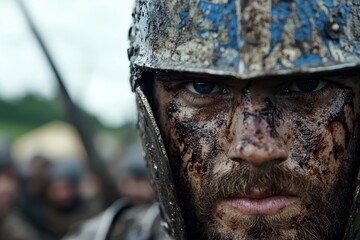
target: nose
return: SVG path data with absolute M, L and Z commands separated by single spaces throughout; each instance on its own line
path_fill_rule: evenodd
M 245 161 L 254 166 L 260 166 L 271 163 L 273 164 L 285 161 L 288 157 L 288 152 L 285 143 L 283 142 L 274 128 L 273 120 L 269 121 L 261 116 L 262 113 L 256 112 L 246 118 L 234 127 L 235 135 L 234 139 L 230 146 L 228 156 L 231 159 L 235 161 Z

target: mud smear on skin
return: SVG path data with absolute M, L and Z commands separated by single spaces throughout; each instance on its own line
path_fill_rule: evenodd
M 314 127 L 309 125 L 308 121 L 300 118 L 301 117 L 296 117 L 295 124 L 295 128 L 293 132 L 298 134 L 295 135 L 295 139 L 297 139 L 301 148 L 294 148 L 292 152 L 292 158 L 302 167 L 309 168 L 309 162 L 311 158 L 310 156 L 314 156 L 315 159 L 319 159 L 321 151 L 326 148 L 320 132 L 313 131 Z M 296 149 L 303 149 L 303 147 L 305 151 L 300 151 Z
M 223 126 L 225 119 L 231 119 L 233 114 L 227 118 L 216 120 L 214 115 L 210 116 L 200 113 L 187 115 L 182 111 L 185 107 L 178 103 L 178 97 L 176 94 L 168 105 L 167 111 L 167 115 L 169 119 L 169 132 L 177 136 L 176 141 L 170 148 L 172 151 L 172 156 L 176 156 L 173 168 L 173 173 L 177 180 L 177 188 L 182 200 L 181 207 L 185 212 L 187 227 L 190 236 L 199 236 L 195 229 L 202 229 L 201 224 L 193 221 L 196 217 L 194 212 L 195 206 L 189 206 L 189 199 L 194 199 L 191 193 L 190 185 L 186 178 L 189 172 L 199 174 L 201 179 L 208 176 L 211 171 L 211 160 L 215 158 L 222 150 L 218 143 L 216 136 L 219 136 L 218 129 Z M 322 175 L 329 170 L 324 169 L 320 170 L 316 167 L 309 166 L 310 154 L 318 156 L 324 147 L 322 136 L 316 131 L 316 127 L 332 125 L 340 120 L 345 124 L 347 129 L 344 109 L 347 105 L 353 110 L 353 97 L 345 102 L 347 92 L 342 89 L 341 99 L 344 100 L 339 106 L 343 107 L 332 108 L 330 112 L 326 112 L 323 106 L 324 113 L 318 118 L 323 119 L 323 122 L 310 121 L 300 115 L 304 113 L 300 111 L 295 114 L 293 119 L 297 119 L 296 125 L 293 132 L 298 132 L 298 136 L 294 137 L 304 141 L 296 144 L 301 148 L 307 151 L 299 151 L 308 154 L 302 155 L 298 152 L 293 152 L 293 158 L 302 166 L 308 168 L 313 168 L 318 171 L 313 173 L 320 179 Z M 259 118 L 266 121 L 270 126 L 269 131 L 276 128 L 279 123 L 275 122 L 282 120 L 282 113 L 269 101 L 261 111 L 262 114 Z M 312 113 L 315 106 L 314 102 L 308 101 L 306 105 L 307 116 Z M 299 219 L 292 219 L 293 228 L 299 228 Z M 211 119 L 212 122 L 211 129 L 204 123 Z M 186 166 L 182 166 L 185 155 L 188 160 Z M 204 155 L 202 145 L 208 146 Z M 340 145 L 336 146 L 334 144 L 334 149 L 339 147 L 345 148 Z M 228 125 L 224 131 L 230 131 Z M 179 145 L 183 145 L 183 149 L 179 150 Z M 344 186 L 340 186 L 338 190 L 342 190 Z M 322 161 L 330 161 L 330 158 Z M 313 159 L 320 159 L 317 156 Z M 337 96 L 335 100 L 339 101 Z M 266 113 L 272 110 L 272 113 Z M 184 119 L 182 122 L 178 119 Z M 278 110 L 280 114 L 276 113 Z
M 218 142 L 220 128 L 225 132 L 229 132 L 225 137 L 229 138 L 230 134 L 231 122 L 234 117 L 235 111 L 228 118 L 220 112 L 214 112 L 214 114 L 208 114 L 212 110 L 204 109 L 207 113 L 202 115 L 202 111 L 186 116 L 182 109 L 186 107 L 178 103 L 178 97 L 176 94 L 170 101 L 167 110 L 167 116 L 170 122 L 170 134 L 178 140 L 170 147 L 171 151 L 171 156 L 176 156 L 173 162 L 173 173 L 177 182 L 177 189 L 182 200 L 180 203 L 181 207 L 185 213 L 184 217 L 190 236 L 200 236 L 202 233 L 198 231 L 204 228 L 201 221 L 194 223 L 194 219 L 198 219 L 194 210 L 196 209 L 194 205 L 195 201 L 188 179 L 189 174 L 195 174 L 203 186 L 203 179 L 211 177 L 213 164 L 212 161 L 223 149 Z M 271 137 L 275 138 L 279 136 L 276 130 L 283 118 L 281 111 L 273 104 L 269 98 L 265 98 L 263 108 L 259 111 L 254 112 L 244 111 L 244 114 L 248 113 L 249 117 L 256 117 L 258 121 L 266 121 L 268 126 L 268 131 Z M 233 103 L 231 107 L 239 107 Z M 184 158 L 188 159 L 184 165 Z M 202 146 L 207 146 L 206 151 Z M 229 124 L 224 126 L 225 121 Z
M 179 103 L 179 93 L 176 93 L 169 102 L 166 113 L 169 120 L 170 129 L 169 131 L 177 140 L 170 149 L 174 154 L 171 156 L 176 156 L 175 163 L 177 165 L 172 168 L 183 169 L 184 175 L 188 175 L 187 169 L 192 171 L 190 172 L 196 172 L 199 176 L 207 174 L 210 160 L 218 154 L 220 149 L 216 136 L 216 132 L 223 123 L 223 121 L 218 113 L 216 118 L 215 125 L 209 127 L 204 124 L 214 119 L 213 115 L 211 118 L 205 118 L 201 115 L 201 111 L 187 118 L 186 114 L 182 113 L 183 108 L 186 112 L 186 107 Z M 162 88 L 171 93 L 171 90 L 167 84 L 161 81 Z M 187 162 L 186 166 L 183 166 L 183 160 L 187 154 L 191 156 Z M 204 145 L 208 146 L 207 152 L 203 155 L 203 147 Z M 206 116 L 210 115 L 212 114 L 208 114 L 209 110 L 205 109 L 207 112 Z M 178 114 L 183 114 L 183 116 L 179 118 Z
M 208 126 L 204 123 L 209 122 L 202 116 L 200 111 L 190 117 L 184 116 L 179 117 L 180 114 L 184 114 L 182 111 L 185 107 L 178 103 L 178 95 L 175 95 L 170 101 L 167 110 L 167 116 L 169 120 L 169 131 L 170 135 L 175 136 L 176 142 L 172 142 L 169 151 L 171 152 L 170 156 L 173 156 L 171 163 L 172 170 L 180 202 L 180 206 L 183 212 L 188 236 L 201 236 L 200 232 L 202 228 L 199 222 L 194 222 L 194 219 L 197 219 L 194 205 L 195 201 L 189 180 L 189 174 L 195 174 L 201 181 L 210 172 L 209 167 L 212 161 L 218 154 L 221 150 L 217 138 L 217 132 L 224 121 L 219 113 L 217 118 L 213 117 L 215 125 Z M 189 158 L 185 164 L 183 163 L 185 158 Z M 206 153 L 202 146 L 207 146 Z
M 310 117 L 305 119 L 303 116 L 308 116 L 313 113 L 316 104 L 312 101 L 308 100 L 303 109 L 297 108 L 294 113 L 295 114 L 294 119 L 296 130 L 292 132 L 299 132 L 294 138 L 299 139 L 301 143 L 301 148 L 305 148 L 306 152 L 302 151 L 294 150 L 291 157 L 302 167 L 309 168 L 310 155 L 314 156 L 315 159 L 321 159 L 320 153 L 326 148 L 326 141 L 321 132 L 317 131 L 318 127 L 324 126 L 328 129 L 332 136 L 333 146 L 332 152 L 334 155 L 335 159 L 338 159 L 348 146 L 352 133 L 347 125 L 344 108 L 348 107 L 354 112 L 353 100 L 354 96 L 353 92 L 347 89 L 337 89 L 333 98 L 328 101 L 333 105 L 328 108 L 325 105 L 321 106 L 322 110 L 322 113 L 317 117 L 325 120 L 321 121 L 318 119 Z M 338 126 L 342 126 L 345 136 L 345 146 L 341 146 L 340 144 L 336 143 L 336 139 L 334 135 Z M 322 159 L 324 161 L 330 161 L 330 155 L 327 159 Z M 327 173 L 327 169 L 323 169 L 323 172 Z
M 345 146 L 343 147 L 347 148 L 348 145 L 353 132 L 350 132 L 349 127 L 346 122 L 345 109 L 348 106 L 353 113 L 354 111 L 354 93 L 351 91 L 346 89 L 341 92 L 340 95 L 339 99 L 335 100 L 338 102 L 330 109 L 329 117 L 327 122 L 325 125 L 330 132 L 334 134 L 335 128 L 334 123 L 338 123 L 341 125 L 345 132 Z M 341 152 L 340 146 L 335 141 L 334 136 L 333 138 L 334 152 L 336 159 L 340 153 L 344 151 L 344 148 Z
M 202 175 L 207 173 L 210 160 L 214 158 L 219 153 L 220 149 L 217 139 L 217 132 L 225 120 L 220 118 L 220 114 L 217 114 L 216 120 L 215 125 L 207 126 L 206 121 L 200 117 L 201 113 L 196 114 L 188 118 L 182 116 L 183 121 L 176 115 L 183 107 L 177 102 L 178 96 L 176 94 L 170 102 L 167 110 L 167 114 L 173 128 L 170 132 L 176 136 L 178 141 L 173 145 L 172 150 L 178 149 L 180 144 L 183 148 L 180 152 L 175 153 L 177 157 L 176 162 L 180 167 L 183 163 L 184 156 L 189 154 L 191 156 L 187 163 L 187 167 L 181 167 L 185 170 L 193 168 L 197 173 Z M 204 156 L 203 149 L 204 145 L 208 146 L 208 150 Z M 188 165 L 198 166 L 194 168 Z
M 329 155 L 325 157 L 321 154 L 328 144 L 321 132 L 317 131 L 315 126 L 309 126 L 307 122 L 303 119 L 295 121 L 298 129 L 299 129 L 301 135 L 298 139 L 302 140 L 302 145 L 305 149 L 306 153 L 301 155 L 296 152 L 293 155 L 294 159 L 298 162 L 300 166 L 310 169 L 317 176 L 319 180 L 323 181 L 323 176 L 331 173 L 327 167 L 322 167 L 319 165 L 327 166 L 331 160 L 331 154 L 333 154 L 335 161 L 345 157 L 343 154 L 347 151 L 350 139 L 354 132 L 349 130 L 349 126 L 347 124 L 345 113 L 345 108 L 348 107 L 354 112 L 353 101 L 353 93 L 348 90 L 341 89 L 331 101 L 329 102 L 334 103 L 329 109 L 324 107 L 322 117 L 324 122 L 319 122 L 318 125 L 324 125 L 331 135 L 333 147 Z M 337 130 L 344 130 L 344 144 L 336 142 L 336 134 Z M 322 160 L 319 162 L 314 162 L 318 167 L 312 167 L 309 165 L 310 155 L 315 159 Z M 342 161 L 347 162 L 350 160 L 348 159 L 342 159 Z M 343 129 L 339 129 L 340 126 Z
M 250 112 L 245 110 L 243 113 L 244 119 L 244 123 L 250 116 L 254 117 L 258 122 L 264 121 L 263 120 L 267 122 L 268 126 L 268 130 L 272 138 L 275 138 L 279 136 L 278 132 L 276 131 L 276 127 L 280 126 L 280 121 L 283 119 L 281 111 L 278 108 L 274 106 L 269 97 L 264 99 L 265 107 L 265 108 L 260 111 L 254 112 Z
M 279 137 L 279 133 L 277 132 L 276 128 L 280 126 L 280 125 L 283 120 L 283 115 L 279 108 L 276 107 L 272 102 L 270 98 L 266 97 L 263 101 L 264 108 L 259 111 L 250 111 L 248 107 L 250 103 L 251 99 L 251 93 L 249 89 L 252 83 L 251 80 L 244 88 L 242 91 L 242 97 L 241 101 L 245 101 L 245 103 L 236 103 L 232 104 L 231 109 L 231 113 L 229 118 L 227 122 L 226 130 L 226 137 L 229 143 L 233 142 L 234 138 L 234 131 L 231 131 L 231 126 L 233 123 L 234 116 L 237 111 L 235 110 L 240 107 L 240 104 L 245 106 L 242 112 L 244 126 L 247 120 L 251 117 L 257 122 L 260 123 L 264 120 L 267 124 L 267 129 L 270 135 L 270 137 L 275 138 Z M 244 146 L 250 142 L 243 142 Z M 256 134 L 257 130 L 253 133 Z

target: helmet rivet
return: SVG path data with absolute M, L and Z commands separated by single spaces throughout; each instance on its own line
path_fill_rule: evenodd
M 343 30 L 343 27 L 333 18 L 331 17 L 326 21 L 325 26 L 325 30 L 327 34 L 330 38 L 335 40 L 339 39 L 341 34 L 342 34 Z
M 339 24 L 335 23 L 331 26 L 331 30 L 335 31 L 335 32 L 339 31 L 340 27 Z

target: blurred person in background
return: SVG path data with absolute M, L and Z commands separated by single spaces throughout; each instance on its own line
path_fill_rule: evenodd
M 41 240 L 53 240 L 49 230 L 48 225 L 45 219 L 44 208 L 43 210 L 45 195 L 45 190 L 49 182 L 49 174 L 52 164 L 52 162 L 47 156 L 39 154 L 30 157 L 30 160 L 26 168 L 21 177 L 21 186 L 20 196 L 18 200 L 19 205 L 27 220 L 41 235 Z
M 27 196 L 31 198 L 34 200 L 40 200 L 44 198 L 44 195 L 45 189 L 49 181 L 49 171 L 51 167 L 51 160 L 46 157 L 47 156 L 41 155 L 36 155 L 31 158 L 29 168 L 29 174 L 27 179 L 26 190 L 29 196 Z
M 118 162 L 117 166 L 116 179 L 116 185 L 120 195 L 127 200 L 133 204 L 143 204 L 152 202 L 154 199 L 154 192 L 150 183 L 142 151 L 140 144 L 133 145 L 127 148 Z
M 73 224 L 93 216 L 101 210 L 100 205 L 92 201 L 88 201 L 82 197 L 80 189 L 80 184 L 83 178 L 85 172 L 85 168 L 79 160 L 75 159 L 66 159 L 53 164 L 50 169 L 49 176 L 49 182 L 45 190 L 43 210 L 45 219 L 48 226 L 49 233 L 56 239 L 61 238 Z
M 69 235 L 62 240 L 77 240 L 106 239 L 103 235 L 107 235 L 108 239 L 158 239 L 154 236 L 163 236 L 163 233 L 159 231 L 156 224 L 160 221 L 160 217 L 158 213 L 158 205 L 155 201 L 155 194 L 151 185 L 144 159 L 143 150 L 139 142 L 124 147 L 126 148 L 123 152 L 115 161 L 114 166 L 110 166 L 110 171 L 114 176 L 115 183 L 121 199 L 116 202 L 109 208 L 101 214 L 94 218 L 72 229 Z M 114 214 L 122 217 L 113 222 L 114 231 L 109 234 L 105 231 L 106 227 L 106 222 L 111 219 Z M 100 226 L 101 230 L 98 230 Z
M 83 175 L 83 176 L 80 183 L 79 184 L 79 189 L 82 200 L 83 199 L 86 201 L 96 201 L 100 208 L 101 205 L 102 207 L 102 198 L 99 198 L 100 188 L 99 180 L 97 176 L 91 171 L 88 168 Z
M 56 240 L 61 238 L 69 229 L 72 225 L 84 220 L 98 213 L 101 209 L 101 204 L 95 201 L 94 197 L 89 198 L 83 195 L 82 187 L 87 188 L 84 178 L 86 170 L 84 165 L 79 159 L 71 157 L 60 159 L 55 162 L 44 156 L 37 155 L 30 160 L 29 170 L 26 176 L 23 177 L 23 189 L 21 197 L 19 201 L 27 219 L 38 232 L 41 240 Z
M 13 240 L 35 240 L 40 238 L 37 233 L 25 219 L 23 215 L 16 205 L 16 199 L 18 195 L 19 186 L 18 175 L 15 165 L 9 153 L 8 149 L 4 149 L 4 145 L 1 143 L 0 150 L 0 239 Z

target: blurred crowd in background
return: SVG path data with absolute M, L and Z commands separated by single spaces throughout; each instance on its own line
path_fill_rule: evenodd
M 60 239 L 80 223 L 98 214 L 118 198 L 126 198 L 134 204 L 148 204 L 154 200 L 154 194 L 149 183 L 135 125 L 135 99 L 130 90 L 127 51 L 128 44 L 127 35 L 131 22 L 132 1 L 102 0 L 28 0 L 24 1 L 0 0 L 0 7 L 0 240 L 47 240 Z M 79 106 L 79 110 L 90 127 L 84 129 L 95 134 L 86 140 L 94 145 L 94 152 L 84 143 L 84 136 L 79 135 L 78 126 L 74 127 L 71 116 L 77 112 L 69 113 L 60 90 L 50 66 L 30 29 L 24 13 L 20 9 L 19 2 L 24 2 L 27 7 L 55 62 L 72 99 Z
M 101 155 L 106 167 L 106 173 L 109 179 L 103 179 L 89 165 L 89 160 L 75 128 L 66 122 L 54 121 L 45 124 L 14 139 L 10 139 L 4 132 L 0 134 L 0 239 L 15 240 L 45 240 L 60 239 L 83 221 L 96 215 L 105 209 L 114 200 L 120 197 L 126 198 L 134 204 L 150 204 L 154 199 L 154 194 L 149 182 L 141 147 L 136 136 L 135 128 L 127 133 L 127 137 L 120 141 L 115 138 L 101 136 L 97 148 Z M 109 191 L 110 185 L 115 186 L 116 192 Z

